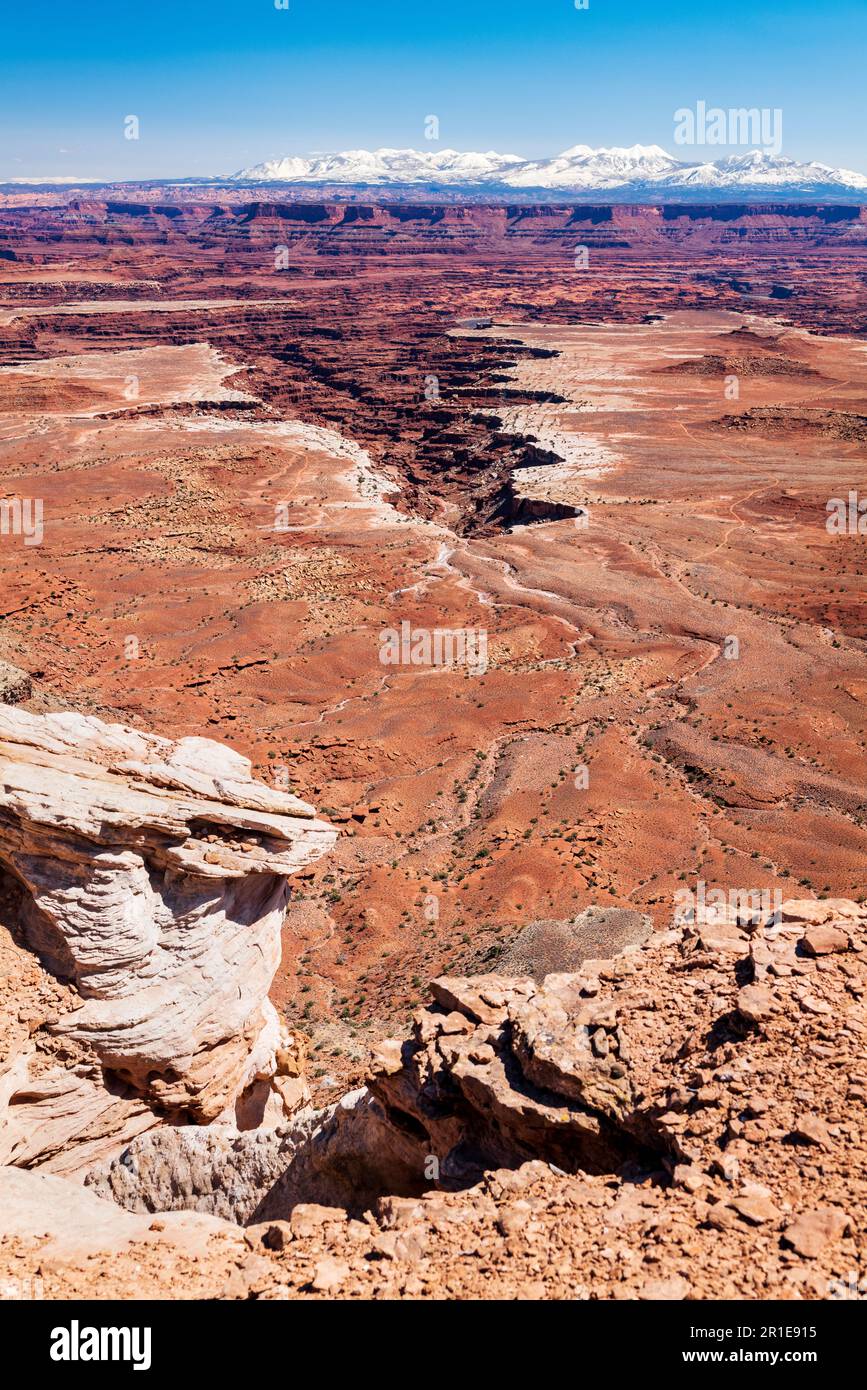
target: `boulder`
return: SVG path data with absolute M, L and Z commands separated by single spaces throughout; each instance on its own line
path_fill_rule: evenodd
M 850 1219 L 846 1213 L 837 1208 L 823 1208 L 803 1212 L 787 1225 L 783 1233 L 783 1243 L 805 1258 L 818 1258 L 827 1246 L 839 1240 L 851 1226 Z
M 843 927 L 832 923 L 811 926 L 804 934 L 799 943 L 803 951 L 808 955 L 816 957 L 847 951 L 849 947 L 849 935 Z

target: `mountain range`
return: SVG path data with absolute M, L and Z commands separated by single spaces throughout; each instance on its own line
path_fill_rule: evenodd
M 595 148 L 578 144 L 549 159 L 527 160 L 515 154 L 381 148 L 374 151 L 359 149 L 308 157 L 294 156 L 271 160 L 239 171 L 228 180 L 233 183 L 367 186 L 372 185 L 404 185 L 490 189 L 529 189 L 628 193 L 632 195 L 759 193 L 819 195 L 867 195 L 867 176 L 816 161 L 803 162 L 759 150 L 698 162 L 680 161 L 657 145 Z
M 206 188 L 242 191 L 253 188 L 296 189 L 298 198 L 311 196 L 301 190 L 323 190 L 336 199 L 355 199 L 367 189 L 380 189 L 382 199 L 438 197 L 447 201 L 533 200 L 553 202 L 562 194 L 576 201 L 634 202 L 689 201 L 796 200 L 867 203 L 867 175 L 814 160 L 800 161 L 759 148 L 713 160 L 683 161 L 657 145 L 594 148 L 579 143 L 551 158 L 528 160 L 519 155 L 442 149 L 360 149 L 271 159 L 230 174 L 114 181 L 69 176 L 0 180 L 0 190 L 74 188 L 193 190 Z

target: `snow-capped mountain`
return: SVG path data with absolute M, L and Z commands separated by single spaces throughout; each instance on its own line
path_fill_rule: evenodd
M 231 182 L 340 185 L 424 185 L 430 187 L 510 188 L 647 195 L 712 192 L 731 194 L 773 192 L 789 195 L 867 194 L 867 176 L 814 161 L 803 162 L 757 149 L 711 161 L 686 162 L 676 158 L 657 145 L 601 148 L 578 144 L 550 159 L 528 160 L 512 154 L 461 152 L 451 149 L 424 151 L 405 149 L 352 150 L 338 153 L 276 159 L 242 170 L 231 177 Z
M 605 189 L 636 181 L 653 182 L 679 168 L 679 162 L 657 145 L 602 148 L 597 149 L 579 144 L 548 160 L 525 162 L 509 171 L 503 181 L 514 187 L 535 187 L 577 189 Z
M 807 191 L 813 188 L 837 187 L 843 190 L 867 190 L 867 177 L 850 170 L 836 168 L 817 161 L 802 162 L 783 156 L 775 156 L 763 151 L 750 151 L 743 154 L 732 155 L 718 161 L 695 165 L 681 165 L 666 178 L 665 182 L 672 187 L 700 186 L 707 189 L 752 187 L 797 188 Z
M 500 181 L 511 168 L 525 165 L 520 156 L 494 153 L 464 153 L 450 149 L 420 152 L 412 149 L 382 148 L 374 151 L 360 149 L 305 158 L 293 157 L 269 161 L 237 173 L 233 178 L 240 181 L 364 184 L 400 183 L 481 183 L 493 180 Z

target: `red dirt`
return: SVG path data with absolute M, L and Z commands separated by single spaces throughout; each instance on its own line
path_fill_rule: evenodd
M 431 975 L 485 970 L 528 920 L 571 917 L 592 901 L 638 907 L 667 925 L 676 888 L 695 884 L 858 896 L 864 865 L 864 536 L 827 533 L 827 499 L 867 493 L 867 443 L 854 426 L 867 398 L 867 221 L 859 209 L 348 208 L 334 204 L 152 207 L 96 202 L 0 210 L 0 241 L 17 259 L 0 262 L 0 435 L 6 494 L 44 500 L 44 543 L 2 535 L 2 657 L 37 676 L 35 707 L 65 704 L 175 735 L 207 732 L 244 750 L 262 774 L 285 778 L 345 831 L 334 854 L 311 874 L 289 915 L 276 1001 L 312 1034 L 321 1070 L 343 1078 L 370 1039 L 404 1018 Z M 488 671 L 381 665 L 378 634 L 407 621 L 415 627 L 486 630 Z M 369 451 L 376 475 L 398 491 L 381 498 L 367 464 L 333 438 L 285 425 L 324 426 Z M 551 439 L 576 450 L 587 466 L 551 464 Z M 454 331 L 458 318 L 490 315 L 493 327 Z M 574 270 L 575 244 L 589 246 L 590 269 Z M 288 270 L 273 269 L 277 247 L 288 247 Z M 770 298 L 775 284 L 795 288 L 783 304 Z

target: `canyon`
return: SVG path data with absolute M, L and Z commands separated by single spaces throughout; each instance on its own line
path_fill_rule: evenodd
M 0 453 L 8 522 L 0 539 L 0 852 L 7 1059 L 0 1063 L 0 1176 L 20 1217 L 0 1251 L 20 1272 L 50 1265 L 57 1297 L 98 1293 L 83 1231 L 93 1224 L 122 1297 L 138 1277 L 165 1297 L 167 1259 L 190 1297 L 579 1297 L 819 1297 L 863 1262 L 865 906 L 864 534 L 826 525 L 835 500 L 867 495 L 867 212 L 848 204 L 442 204 L 288 199 L 250 195 L 0 196 Z M 384 660 L 383 633 L 483 635 L 486 660 Z M 674 919 L 678 893 L 735 895 L 710 921 Z M 15 524 L 13 501 L 41 503 L 39 543 Z M 739 895 L 773 898 L 773 912 L 740 910 Z M 34 1243 L 33 1207 L 47 1214 Z
M 373 1050 L 366 1084 L 326 1108 L 311 1107 L 301 1038 L 287 1036 L 266 1000 L 275 964 L 273 891 L 310 856 L 328 852 L 328 834 L 306 808 L 252 780 L 245 760 L 204 739 L 169 743 L 76 715 L 33 715 L 3 706 L 0 848 L 3 883 L 0 958 L 4 978 L 0 1088 L 1 1281 L 12 1297 L 300 1298 L 818 1298 L 856 1296 L 864 1258 L 864 1033 L 867 1028 L 867 905 L 844 899 L 790 899 L 773 912 L 717 910 L 695 914 L 666 932 L 630 922 L 617 942 L 617 911 L 583 924 L 589 932 L 612 929 L 600 958 L 579 952 L 564 973 L 526 941 L 538 977 L 493 973 L 435 978 L 406 1038 L 383 1039 Z M 129 879 L 145 868 L 157 893 L 143 905 Z

